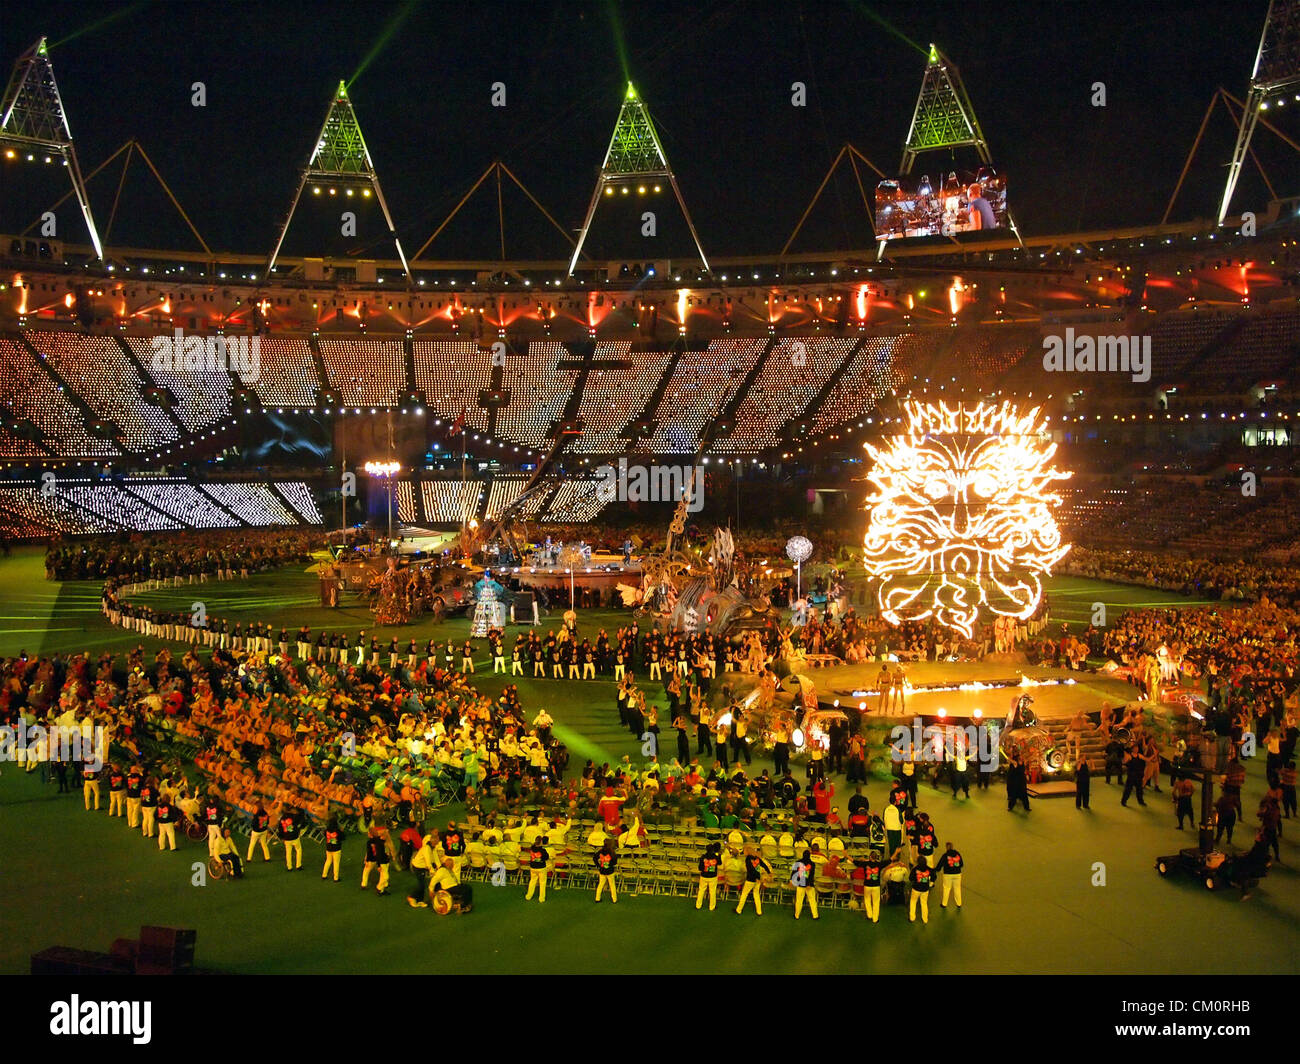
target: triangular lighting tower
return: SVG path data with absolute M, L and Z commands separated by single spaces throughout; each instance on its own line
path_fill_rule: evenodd
M 684 217 L 705 271 L 710 270 L 697 233 L 648 111 L 638 95 L 633 84 L 629 81 L 625 96 L 570 263 L 568 274 L 572 277 L 603 190 L 610 186 L 621 185 L 643 178 L 662 178 L 669 182 Z
M 905 143 L 900 169 L 901 176 L 910 174 L 917 157 L 924 152 L 959 147 L 975 147 L 982 163 L 992 168 L 991 155 L 957 67 L 931 43 L 921 88 Z M 1009 211 L 1008 222 L 1017 239 L 1021 237 Z M 886 241 L 880 241 L 879 249 L 882 254 Z
M 0 144 L 16 155 L 51 157 L 57 155 L 68 170 L 74 193 L 82 212 L 97 258 L 102 260 L 104 256 L 73 145 L 73 139 L 50 62 L 47 43 L 44 37 L 18 59 L 0 105 Z
M 367 186 L 375 194 L 407 277 L 411 281 L 410 268 L 399 240 L 374 167 L 344 82 L 340 81 L 314 149 L 304 170 L 288 214 L 285 219 L 265 271 L 268 278 L 278 256 L 294 213 L 309 180 L 316 179 L 351 185 Z
M 1272 0 L 1267 14 L 1219 213 L 1218 222 L 1223 224 L 1250 146 L 1251 139 L 1261 111 L 1266 110 L 1273 100 L 1280 99 L 1283 93 L 1292 92 L 1300 99 L 1300 0 Z

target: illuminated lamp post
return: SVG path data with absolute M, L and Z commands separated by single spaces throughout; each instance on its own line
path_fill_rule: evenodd
M 813 544 L 806 538 L 802 536 L 794 536 L 788 540 L 785 548 L 787 556 L 795 563 L 797 584 L 796 599 L 801 598 L 801 565 L 811 554 L 813 550 Z
M 364 465 L 364 471 L 370 476 L 385 481 L 387 489 L 388 531 L 388 539 L 391 547 L 392 537 L 393 508 L 392 506 L 393 480 L 400 472 L 402 468 L 400 462 L 393 460 L 384 461 L 367 461 Z

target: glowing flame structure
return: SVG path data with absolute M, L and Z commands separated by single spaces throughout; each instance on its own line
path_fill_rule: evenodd
M 1069 551 L 1051 511 L 1062 502 L 1051 490 L 1053 483 L 1072 476 L 1050 465 L 1057 447 L 1047 437 L 1038 406 L 1023 414 L 1012 404 L 924 404 L 910 399 L 904 405 L 908 427 L 879 448 L 866 444 L 874 465 L 867 479 L 875 489 L 866 502 L 870 516 L 863 550 L 867 573 L 879 582 L 877 596 L 881 615 L 892 624 L 932 618 L 970 638 L 982 610 L 1023 619 L 1032 615 L 1042 596 L 1041 578 Z

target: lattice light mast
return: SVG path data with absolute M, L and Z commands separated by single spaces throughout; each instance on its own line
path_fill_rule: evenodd
M 629 81 L 625 96 L 568 269 L 568 276 L 573 275 L 603 191 L 643 179 L 660 179 L 668 181 L 684 217 L 705 271 L 709 272 L 709 266 L 696 230 L 645 104 L 640 99 L 633 84 Z
M 1300 101 L 1300 0 L 1271 0 L 1260 42 L 1218 217 L 1219 225 L 1224 223 L 1261 112 L 1288 93 L 1294 93 Z
M 347 91 L 346 82 L 340 81 L 314 149 L 303 171 L 293 200 L 267 264 L 265 274 L 269 278 L 297 207 L 308 182 L 314 179 L 346 186 L 363 186 L 363 196 L 367 197 L 373 192 L 394 243 L 408 281 L 412 280 L 410 268 L 381 188 L 378 177 Z
M 991 154 L 957 67 L 931 43 L 921 87 L 905 143 L 899 173 L 904 176 L 910 174 L 918 156 L 930 151 L 960 147 L 974 147 L 983 163 L 992 169 Z M 1008 223 L 1019 241 L 1020 235 L 1014 219 L 1008 210 Z M 886 241 L 880 240 L 878 253 L 883 254 Z
M 47 40 L 43 37 L 17 60 L 0 105 L 0 144 L 12 158 L 26 156 L 31 159 L 59 157 L 66 168 L 97 258 L 102 261 L 104 255 L 73 144 L 73 139 L 49 58 Z

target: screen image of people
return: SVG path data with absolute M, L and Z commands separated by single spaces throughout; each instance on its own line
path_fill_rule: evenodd
M 1007 227 L 1006 177 L 981 168 L 975 175 L 960 175 L 954 170 L 934 183 L 927 173 L 915 178 L 890 179 L 880 182 L 876 189 L 876 236 L 880 240 L 935 236 L 945 236 Z

